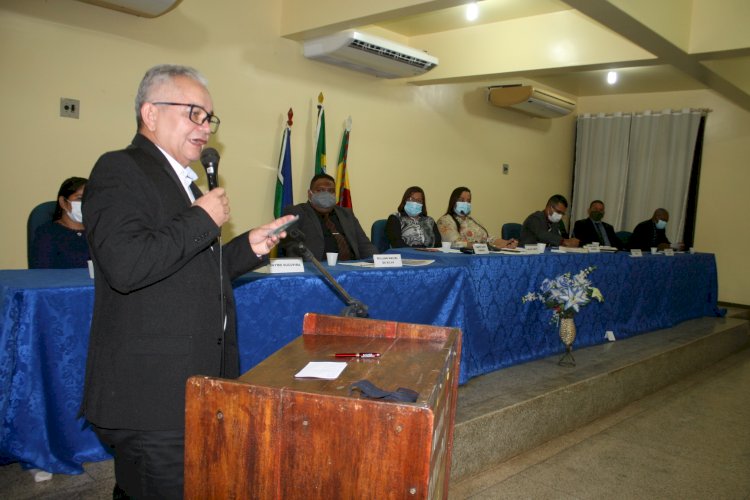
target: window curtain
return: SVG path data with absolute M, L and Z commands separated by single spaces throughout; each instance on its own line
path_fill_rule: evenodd
M 588 209 L 591 201 L 598 199 L 604 201 L 606 208 L 606 220 L 618 230 L 622 227 L 628 169 L 630 127 L 632 117 L 628 114 L 617 113 L 612 115 L 583 115 L 578 117 L 576 138 L 574 178 L 574 188 L 571 203 L 571 230 L 574 221 L 588 217 Z
M 680 111 L 666 110 L 654 113 L 649 111 L 633 114 L 618 113 L 610 115 L 581 115 L 577 122 L 576 153 L 571 221 L 587 217 L 588 206 L 592 200 L 601 199 L 606 205 L 606 220 L 618 230 L 632 231 L 639 222 L 650 218 L 656 208 L 666 208 L 671 215 L 666 234 L 673 243 L 682 241 L 686 223 L 689 188 L 699 133 L 706 111 L 685 109 Z

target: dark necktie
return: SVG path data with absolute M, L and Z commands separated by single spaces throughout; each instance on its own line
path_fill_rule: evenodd
M 202 192 L 200 190 L 194 182 L 191 182 L 190 187 L 191 192 L 192 192 L 194 197 L 196 200 L 202 196 Z
M 341 234 L 333 221 L 329 216 L 329 214 L 324 214 L 324 222 L 327 228 L 334 237 L 337 243 L 339 251 L 338 261 L 347 261 L 352 259 L 351 253 L 349 248 L 349 244 L 343 234 Z
M 599 235 L 600 243 L 606 246 L 610 246 L 610 243 L 607 236 L 606 231 L 601 222 L 594 222 L 595 227 Z

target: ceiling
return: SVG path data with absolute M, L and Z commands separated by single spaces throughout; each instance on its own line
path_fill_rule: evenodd
M 479 0 L 479 19 L 471 23 L 465 19 L 465 2 L 454 0 L 381 0 L 356 9 L 350 0 L 325 0 L 329 8 L 341 7 L 340 14 L 316 19 L 290 20 L 289 7 L 304 0 L 285 0 L 285 36 L 300 40 L 351 28 L 393 38 L 412 47 L 425 50 L 440 60 L 439 67 L 409 82 L 418 85 L 473 81 L 492 84 L 529 79 L 572 96 L 590 96 L 627 93 L 659 92 L 709 88 L 745 109 L 750 110 L 750 11 L 750 3 L 745 0 L 538 0 Z M 606 74 L 611 70 L 619 72 L 616 85 L 606 84 Z

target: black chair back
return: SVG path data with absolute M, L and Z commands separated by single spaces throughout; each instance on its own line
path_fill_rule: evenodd
M 504 223 L 501 229 L 501 235 L 502 239 L 506 240 L 515 239 L 519 241 L 522 227 L 522 224 L 518 223 Z
M 619 231 L 615 233 L 618 238 L 620 239 L 622 243 L 624 248 L 629 248 L 629 240 L 632 235 L 632 232 L 628 231 Z
M 390 248 L 390 244 L 387 238 L 385 230 L 387 219 L 381 219 L 376 221 L 372 224 L 371 231 L 371 241 L 377 249 L 379 253 L 383 253 Z
M 36 206 L 30 213 L 27 222 L 27 261 L 30 268 L 31 264 L 31 255 L 34 236 L 37 228 L 44 223 L 52 221 L 57 204 L 57 201 L 47 201 Z

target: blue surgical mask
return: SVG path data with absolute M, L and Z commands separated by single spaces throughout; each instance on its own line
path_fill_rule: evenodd
M 415 217 L 421 214 L 423 206 L 422 204 L 417 202 L 411 201 L 407 201 L 404 206 L 404 210 L 410 217 Z
M 667 224 L 667 222 L 663 220 L 659 219 L 656 223 L 655 225 L 657 229 L 661 230 L 666 228 Z
M 327 191 L 322 191 L 320 192 L 314 192 L 311 197 L 311 203 L 317 207 L 323 209 L 327 209 L 332 207 L 336 204 L 335 195 Z
M 454 212 L 458 215 L 466 216 L 470 214 L 471 210 L 471 202 L 466 202 L 459 201 L 455 203 Z

